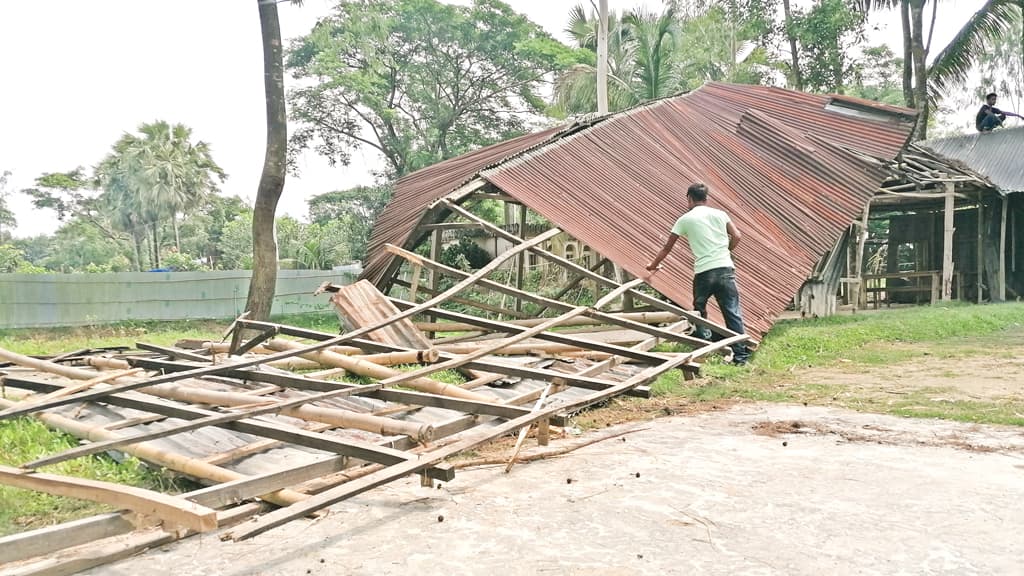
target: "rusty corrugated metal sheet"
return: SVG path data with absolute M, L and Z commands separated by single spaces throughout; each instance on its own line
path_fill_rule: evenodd
M 918 142 L 917 145 L 932 151 L 940 157 L 961 162 L 969 169 L 985 177 L 999 188 L 1002 193 L 1024 192 L 1024 127 L 1015 127 L 979 134 L 972 134 Z
M 375 283 L 380 281 L 393 257 L 382 248 L 388 243 L 403 246 L 423 215 L 428 205 L 456 189 L 476 175 L 479 171 L 504 159 L 547 141 L 560 132 L 565 127 L 556 127 L 546 130 L 529 134 L 503 142 L 421 169 L 398 180 L 391 200 L 374 225 L 368 245 L 367 257 L 361 277 Z
M 452 161 L 408 177 L 400 200 L 390 205 L 374 233 L 374 272 L 378 281 L 388 262 L 380 248 L 383 242 L 404 243 L 429 204 L 466 181 L 477 171 L 492 183 L 638 277 L 647 274 L 644 268 L 659 250 L 676 218 L 686 210 L 685 190 L 690 181 L 704 181 L 712 188 L 712 203 L 728 211 L 745 236 L 736 256 L 746 317 L 752 333 L 765 332 L 790 301 L 815 264 L 859 214 L 885 175 L 846 150 L 891 160 L 905 147 L 913 126 L 914 112 L 841 97 L 813 95 L 768 87 L 710 84 L 688 94 L 634 109 L 575 131 L 550 131 L 511 143 L 498 154 L 483 150 L 488 159 Z M 691 302 L 691 257 L 681 245 L 651 281 L 652 286 L 686 308 Z

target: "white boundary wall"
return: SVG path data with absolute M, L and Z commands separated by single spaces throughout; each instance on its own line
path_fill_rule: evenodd
M 0 328 L 54 327 L 101 324 L 132 320 L 148 320 L 215 319 L 236 317 L 244 311 L 251 271 L 234 271 L 186 272 L 135 272 L 100 274 L 0 274 Z M 324 281 L 348 285 L 359 275 L 360 267 L 352 266 L 330 271 L 298 270 L 279 270 L 272 314 L 287 314 L 328 310 L 329 305 L 327 296 L 312 297 L 313 291 Z

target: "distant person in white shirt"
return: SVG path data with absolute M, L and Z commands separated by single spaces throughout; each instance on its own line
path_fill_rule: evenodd
M 741 334 L 745 333 L 739 295 L 731 252 L 740 242 L 741 235 L 725 212 L 707 205 L 708 189 L 704 183 L 694 183 L 687 190 L 689 210 L 677 220 L 665 245 L 647 269 L 651 271 L 659 270 L 664 259 L 672 250 L 680 236 L 686 237 L 694 258 L 693 306 L 703 318 L 707 318 L 707 302 L 714 295 L 729 330 Z M 734 364 L 745 365 L 751 354 L 745 343 L 739 343 L 732 346 Z M 709 340 L 713 337 L 710 330 L 699 326 L 696 333 L 699 338 Z

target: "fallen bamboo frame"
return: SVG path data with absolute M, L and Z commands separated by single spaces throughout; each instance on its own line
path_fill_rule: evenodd
M 26 414 L 33 411 L 49 409 L 69 404 L 96 400 L 113 393 L 128 391 L 154 384 L 168 383 L 186 378 L 213 375 L 221 373 L 232 368 L 252 367 L 272 361 L 281 360 L 302 354 L 328 348 L 363 336 L 381 328 L 427 310 L 444 301 L 450 296 L 456 294 L 499 267 L 506 260 L 536 244 L 540 244 L 562 232 L 555 228 L 515 247 L 501 254 L 468 278 L 458 283 L 440 295 L 430 299 L 412 308 L 382 321 L 312 345 L 303 350 L 292 350 L 278 353 L 264 358 L 245 360 L 235 364 L 210 366 L 158 377 L 143 381 L 119 385 L 100 391 L 90 391 L 74 394 L 67 397 L 42 402 L 29 410 L 21 407 L 11 408 L 0 412 L 0 420 Z
M 220 426 L 260 415 L 274 413 L 310 402 L 350 395 L 359 389 L 379 389 L 390 385 L 410 383 L 422 377 L 439 371 L 458 367 L 472 360 L 490 354 L 493 350 L 485 349 L 437 364 L 387 378 L 375 384 L 331 391 L 290 400 L 280 401 L 264 407 L 248 409 L 226 414 L 213 413 L 179 425 L 161 430 L 142 433 L 132 436 L 84 445 L 64 452 L 39 459 L 23 466 L 27 467 L 38 467 L 84 456 L 127 444 L 165 437 L 213 425 Z M 389 452 L 363 443 L 334 441 L 335 446 L 344 445 L 350 455 L 370 460 L 391 459 L 403 460 L 408 458 L 407 454 L 397 451 Z M 527 329 L 511 338 L 521 340 L 531 337 L 557 325 L 563 320 L 583 314 L 589 307 L 581 306 L 537 326 Z M 595 307 L 604 306 L 643 280 L 637 279 L 616 288 L 596 303 Z M 393 322 L 395 317 L 377 324 Z M 326 439 L 313 437 L 321 444 Z M 363 329 L 376 329 L 374 324 Z M 406 314 L 415 307 L 399 314 Z M 294 435 L 302 435 L 297 430 Z
M 146 443 L 141 443 L 121 448 L 125 453 L 191 477 L 214 482 L 228 482 L 246 478 L 243 474 L 178 454 L 166 451 Z M 70 434 L 76 437 L 93 441 L 100 441 L 121 436 L 100 426 L 93 426 L 52 413 L 39 413 L 34 416 L 49 428 Z M 259 496 L 263 499 L 278 505 L 286 505 L 306 499 L 305 495 L 286 489 L 280 489 Z M 0 398 L 0 407 L 10 407 L 17 404 L 14 402 Z
M 567 404 L 549 408 L 507 421 L 482 433 L 425 455 L 416 460 L 403 463 L 353 481 L 313 496 L 301 503 L 274 511 L 258 518 L 243 529 L 232 532 L 231 537 L 236 541 L 246 540 L 286 523 L 404 476 L 418 472 L 433 463 L 440 462 L 460 452 L 468 450 L 542 419 L 549 418 L 558 412 L 590 405 L 620 394 L 630 388 L 652 381 L 660 375 L 693 359 L 728 345 L 748 339 L 747 335 L 738 335 L 720 341 L 644 371 L 613 387 Z

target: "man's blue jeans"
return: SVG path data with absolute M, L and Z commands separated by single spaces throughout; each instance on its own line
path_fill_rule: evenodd
M 983 132 L 990 131 L 998 127 L 1002 127 L 1002 119 L 995 115 L 989 114 L 984 117 L 981 123 L 979 130 Z
M 736 282 L 735 270 L 731 266 L 709 270 L 695 275 L 693 282 L 694 308 L 703 318 L 707 318 L 707 306 L 709 299 L 713 296 L 722 312 L 726 326 L 729 330 L 741 334 L 745 332 L 742 316 L 739 293 Z M 734 363 L 743 363 L 748 360 L 750 353 L 745 343 L 737 343 L 732 346 Z M 723 338 L 719 335 L 713 335 L 711 331 L 706 328 L 698 327 L 695 334 L 698 338 L 715 341 Z

